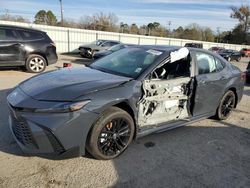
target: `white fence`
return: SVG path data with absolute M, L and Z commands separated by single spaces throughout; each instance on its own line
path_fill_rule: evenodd
M 89 43 L 95 40 L 100 39 L 118 40 L 124 43 L 132 44 L 147 45 L 164 45 L 183 46 L 189 42 L 194 42 L 203 43 L 203 48 L 208 49 L 214 46 L 223 47 L 228 49 L 232 49 L 239 50 L 243 48 L 250 48 L 250 46 L 219 43 L 206 42 L 202 41 L 195 41 L 182 39 L 170 38 L 153 37 L 149 36 L 136 35 L 117 33 L 88 30 L 69 28 L 51 26 L 32 24 L 15 22 L 3 21 L 0 20 L 0 24 L 14 25 L 38 29 L 45 31 L 57 45 L 57 52 L 69 52 L 74 50 L 78 48 L 82 44 Z

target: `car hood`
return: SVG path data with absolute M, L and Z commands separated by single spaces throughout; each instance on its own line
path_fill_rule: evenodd
M 108 50 L 104 50 L 102 51 L 97 52 L 96 51 L 95 56 L 104 56 L 108 55 L 112 53 L 112 51 Z
M 22 91 L 32 98 L 37 100 L 58 101 L 73 101 L 79 97 L 90 93 L 111 88 L 118 86 L 123 83 L 132 79 L 130 78 L 124 77 L 111 74 L 99 71 L 100 70 L 93 69 L 86 67 L 87 68 L 67 68 L 63 69 L 42 74 L 34 77 L 20 84 L 19 87 Z

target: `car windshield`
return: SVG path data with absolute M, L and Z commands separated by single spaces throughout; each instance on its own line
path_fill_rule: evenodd
M 159 57 L 164 53 L 161 51 L 151 50 L 139 48 L 126 48 L 116 52 L 97 61 L 90 65 L 90 67 L 95 69 L 117 75 L 124 76 L 132 78 L 136 78 L 147 69 L 150 65 L 154 63 L 158 57 Z
M 110 51 L 115 52 L 125 47 L 124 46 L 123 44 L 119 44 L 117 45 L 116 45 L 108 49 Z
M 224 49 L 219 51 L 222 53 L 230 53 L 232 51 L 230 50 L 226 50 Z

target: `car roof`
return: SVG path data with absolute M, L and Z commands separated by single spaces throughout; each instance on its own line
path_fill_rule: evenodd
M 41 32 L 45 33 L 45 32 L 40 30 L 27 27 L 23 27 L 11 25 L 0 24 L 1 29 L 2 28 L 15 29 L 29 30 L 32 31 Z
M 109 42 L 114 42 L 121 43 L 119 41 L 113 40 L 100 39 L 96 40 L 98 41 Z
M 160 45 L 135 45 L 130 47 L 142 48 L 148 50 L 152 49 L 157 50 L 165 51 L 165 52 L 178 50 L 183 47 L 176 46 Z

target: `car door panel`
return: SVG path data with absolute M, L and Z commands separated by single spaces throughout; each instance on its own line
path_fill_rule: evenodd
M 169 80 L 145 80 L 143 83 L 144 96 L 139 103 L 139 107 L 138 122 L 140 127 L 152 126 L 156 126 L 160 124 L 184 119 L 189 118 L 189 110 L 188 106 L 189 104 L 188 99 L 189 101 L 188 90 L 188 86 L 191 80 L 190 76 L 184 78 L 180 78 Z
M 196 82 L 197 84 L 195 96 L 195 103 L 193 113 L 194 116 L 210 113 L 214 112 L 217 108 L 218 104 L 218 102 L 221 98 L 221 94 L 223 93 L 223 85 L 227 83 L 227 79 L 220 73 L 214 73 L 212 74 L 200 75 L 196 76 Z
M 197 116 L 208 114 L 214 114 L 218 106 L 220 100 L 224 93 L 225 87 L 227 84 L 229 79 L 230 79 L 228 74 L 227 73 L 227 68 L 222 69 L 224 70 L 217 71 L 219 70 L 214 70 L 214 72 L 203 74 L 199 74 L 197 70 L 197 74 L 195 78 L 196 82 L 195 93 L 194 102 L 194 106 L 192 110 L 192 115 Z M 216 61 L 218 60 L 214 59 L 214 62 L 217 67 Z
M 3 41 L 5 42 L 1 42 L 0 47 L 0 64 L 21 64 L 23 60 L 24 53 L 23 49 L 23 45 L 22 44 L 18 42 L 8 41 Z

